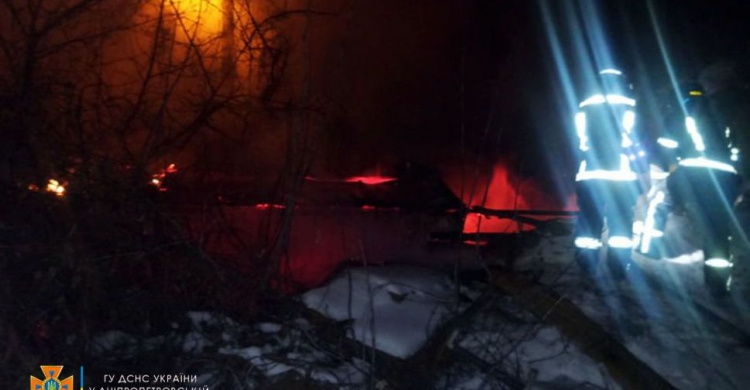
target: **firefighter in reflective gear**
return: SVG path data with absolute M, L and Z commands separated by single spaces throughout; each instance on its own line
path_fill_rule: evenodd
M 638 160 L 643 158 L 643 152 L 637 148 L 634 132 L 636 121 L 635 107 L 636 102 L 632 95 L 632 89 L 621 72 L 614 69 L 605 69 L 599 72 L 599 80 L 596 91 L 581 102 L 574 119 L 578 137 L 580 162 L 576 178 L 576 191 L 579 213 L 575 234 L 576 259 L 585 270 L 590 271 L 596 264 L 600 248 L 607 247 L 608 258 L 616 260 L 616 266 L 623 266 L 622 260 L 629 261 L 633 245 L 632 234 L 633 207 L 638 196 L 637 171 Z M 605 221 L 608 229 L 606 243 L 602 239 Z
M 683 210 L 691 215 L 703 239 L 704 268 L 707 285 L 713 293 L 720 294 L 726 292 L 732 263 L 730 247 L 733 219 L 732 209 L 740 188 L 740 179 L 735 167 L 740 158 L 740 152 L 730 128 L 723 126 L 715 121 L 700 85 L 690 84 L 681 90 L 682 108 L 668 118 L 665 133 L 656 140 L 662 150 L 671 161 L 671 165 L 666 187 L 668 194 L 656 191 L 648 208 L 638 250 L 652 257 L 662 257 L 666 251 L 661 242 L 668 213 L 674 210 Z

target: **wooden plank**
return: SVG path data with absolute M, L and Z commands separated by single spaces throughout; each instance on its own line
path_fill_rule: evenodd
M 575 216 L 579 215 L 577 211 L 557 210 L 528 210 L 506 209 L 492 209 L 479 206 L 475 206 L 470 209 L 470 212 L 473 212 L 491 216 L 504 217 L 510 218 L 516 215 L 531 216 L 560 216 L 558 217 Z
M 552 221 L 553 220 L 541 220 L 533 217 L 556 217 L 567 218 L 577 216 L 578 212 L 561 210 L 525 210 L 503 209 L 491 209 L 475 206 L 468 212 L 481 214 L 485 216 L 510 219 L 538 227 L 543 225 Z

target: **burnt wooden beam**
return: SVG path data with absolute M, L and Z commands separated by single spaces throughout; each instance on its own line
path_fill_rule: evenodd
M 578 215 L 578 211 L 554 210 L 526 210 L 504 209 L 491 209 L 479 206 L 475 206 L 468 211 L 471 212 L 494 217 L 512 219 L 519 222 L 529 224 L 538 227 L 550 221 L 546 220 L 541 220 L 532 217 L 536 216 L 555 217 L 574 217 Z
M 572 216 L 576 216 L 580 213 L 578 211 L 558 210 L 528 210 L 506 209 L 492 209 L 479 206 L 475 206 L 470 209 L 470 212 L 473 212 L 491 216 L 504 217 L 510 218 L 517 215 L 532 216 L 557 216 L 561 217 Z

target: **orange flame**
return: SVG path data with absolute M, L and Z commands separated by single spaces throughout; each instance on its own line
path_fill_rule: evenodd
M 151 180 L 150 184 L 154 186 L 161 192 L 169 190 L 165 187 L 163 187 L 164 183 L 164 179 L 169 175 L 178 172 L 177 166 L 174 163 L 170 164 L 159 172 L 153 175 Z
M 223 16 L 223 5 L 221 0 L 177 0 L 172 2 L 173 10 L 176 15 L 180 20 L 180 28 L 177 29 L 177 35 L 179 40 L 187 40 L 191 34 L 197 33 L 199 39 L 203 40 L 220 35 L 222 28 Z
M 287 207 L 284 205 L 278 204 L 260 203 L 255 205 L 255 208 L 261 210 L 266 210 L 270 208 L 277 209 L 284 209 Z
M 62 198 L 65 194 L 66 189 L 65 188 L 60 182 L 54 179 L 49 179 L 48 183 L 46 187 L 46 191 L 49 192 L 53 193 L 57 196 Z M 31 190 L 31 185 L 30 188 Z
M 469 187 L 473 187 L 475 191 L 466 190 L 467 185 L 465 182 L 462 200 L 468 207 L 479 206 L 491 209 L 506 210 L 572 210 L 570 203 L 564 204 L 548 191 L 543 188 L 537 180 L 517 176 L 508 168 L 511 164 L 504 162 L 498 162 L 493 168 L 490 174 L 479 178 L 474 182 L 468 179 Z M 518 222 L 509 218 L 488 217 L 477 213 L 470 213 L 466 216 L 463 233 L 516 233 L 535 229 L 532 225 Z M 461 188 L 462 182 L 458 176 L 450 177 L 446 182 L 456 195 L 462 196 Z M 540 220 L 545 218 L 539 216 Z

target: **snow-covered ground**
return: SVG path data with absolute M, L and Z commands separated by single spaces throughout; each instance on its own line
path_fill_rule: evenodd
M 611 278 L 605 262 L 601 262 L 593 278 L 585 277 L 574 262 L 571 234 L 572 223 L 560 223 L 553 229 L 543 229 L 541 242 L 522 256 L 517 263 L 518 269 L 541 275 L 540 281 L 573 301 L 588 315 L 605 326 L 608 331 L 618 337 L 630 351 L 678 388 L 683 389 L 744 389 L 750 382 L 750 345 L 707 312 L 718 314 L 741 329 L 749 329 L 735 300 L 730 298 L 719 300 L 710 297 L 703 286 L 701 253 L 691 246 L 691 231 L 686 220 L 672 216 L 668 223 L 666 235 L 683 244 L 682 258 L 658 261 L 635 256 L 638 267 L 629 272 L 627 280 L 617 281 Z
M 182 361 L 181 372 L 198 375 L 198 382 L 188 384 L 196 388 L 225 389 L 254 389 L 273 382 L 277 377 L 300 378 L 340 389 L 362 389 L 370 370 L 369 363 L 355 357 L 345 359 L 337 355 L 333 349 L 323 345 L 312 335 L 313 327 L 307 320 L 300 318 L 287 321 L 240 324 L 225 316 L 209 312 L 188 312 L 183 320 L 172 323 L 172 331 L 162 335 L 149 338 L 139 337 L 119 331 L 111 331 L 97 335 L 91 342 L 93 355 L 101 357 L 102 363 L 109 359 L 117 359 L 111 366 L 125 370 L 122 360 L 149 358 L 154 355 L 173 356 Z M 97 377 L 87 381 L 95 385 Z
M 460 304 L 455 284 L 444 274 L 424 268 L 394 266 L 390 267 L 355 268 L 346 270 L 324 286 L 305 293 L 301 298 L 307 306 L 332 319 L 339 321 L 352 320 L 350 336 L 367 345 L 378 349 L 398 358 L 407 358 L 418 351 L 436 329 L 465 305 Z
M 669 258 L 655 260 L 634 254 L 635 265 L 622 282 L 614 279 L 603 260 L 593 276 L 585 275 L 574 261 L 571 233 L 573 229 L 573 221 L 554 222 L 536 232 L 541 238 L 537 244 L 527 250 L 513 263 L 517 270 L 526 273 L 571 300 L 618 339 L 636 356 L 679 389 L 743 389 L 750 381 L 750 346 L 743 332 L 750 327 L 746 309 L 742 304 L 742 281 L 736 282 L 735 295 L 722 299 L 712 298 L 703 284 L 702 254 L 694 243 L 700 242 L 686 215 L 669 215 L 664 237 L 672 250 Z M 337 320 L 354 319 L 352 337 L 398 357 L 407 357 L 424 343 L 430 331 L 454 312 L 456 291 L 447 276 L 411 268 L 391 268 L 349 271 L 325 287 L 308 293 L 303 300 L 311 307 Z M 588 385 L 595 387 L 616 388 L 603 367 L 578 351 L 553 327 L 534 321 L 510 300 L 500 301 L 474 318 L 470 325 L 459 330 L 454 341 L 456 348 L 482 362 L 474 370 L 453 368 L 441 378 L 440 388 L 492 388 L 497 376 L 488 375 L 487 367 L 512 376 L 526 384 L 532 375 L 537 388 Z M 377 341 L 370 340 L 374 326 Z M 394 299 L 394 295 L 406 297 L 401 301 Z
M 519 379 L 523 385 L 531 389 L 580 388 L 602 388 L 615 389 L 620 388 L 609 376 L 604 366 L 585 355 L 553 326 L 540 321 L 525 310 L 509 297 L 505 296 L 494 300 L 492 304 L 477 315 L 469 325 L 461 329 L 456 338 L 454 347 L 481 359 L 484 372 L 467 373 L 462 377 L 454 378 L 444 374 L 441 379 L 442 389 L 488 389 L 503 388 L 497 386 L 497 372 L 505 373 Z
M 467 321 L 453 323 L 445 345 L 450 362 L 429 375 L 435 389 L 502 389 L 619 388 L 602 364 L 582 353 L 553 326 L 534 317 L 514 300 L 489 288 L 485 283 L 457 284 L 450 274 L 425 268 L 393 265 L 348 268 L 322 286 L 298 297 L 299 302 L 329 319 L 343 336 L 408 362 L 445 324 L 463 313 L 472 313 Z M 693 245 L 698 241 L 687 216 L 670 215 L 664 234 L 672 249 L 669 259 L 654 260 L 634 255 L 635 264 L 624 281 L 615 280 L 605 261 L 601 261 L 593 275 L 585 275 L 574 261 L 572 239 L 573 221 L 550 221 L 533 233 L 537 239 L 512 263 L 515 270 L 571 300 L 638 357 L 678 389 L 745 389 L 750 383 L 750 321 L 747 308 L 746 281 L 738 281 L 735 295 L 720 300 L 709 295 L 703 285 L 702 253 Z M 200 373 L 200 382 L 214 388 L 252 389 L 273 384 L 279 378 L 294 377 L 341 389 L 390 388 L 381 374 L 375 375 L 377 362 L 365 352 L 355 357 L 337 352 L 336 348 L 314 334 L 318 329 L 302 316 L 244 325 L 223 316 L 205 312 L 189 312 L 183 322 L 176 321 L 171 332 L 145 339 L 114 331 L 98 335 L 91 343 L 94 354 L 123 358 L 140 353 L 158 353 L 157 348 L 173 348 L 187 361 L 185 371 Z M 424 264 L 424 259 L 415 259 L 415 263 Z
M 531 381 L 536 385 L 532 388 L 555 388 L 586 385 L 602 388 L 617 388 L 602 366 L 579 351 L 552 326 L 544 324 L 507 297 L 498 296 L 491 299 L 489 304 L 476 314 L 464 325 L 456 328 L 448 347 L 454 350 L 455 362 L 447 372 L 436 374 L 436 389 L 485 389 L 502 388 L 501 383 L 515 383 L 522 387 Z M 457 288 L 449 276 L 429 269 L 398 266 L 358 268 L 346 270 L 327 285 L 304 294 L 302 300 L 311 308 L 337 321 L 352 320 L 349 337 L 399 358 L 408 358 L 420 349 L 438 327 L 469 304 L 459 302 L 459 298 L 477 298 L 478 292 L 465 287 Z

